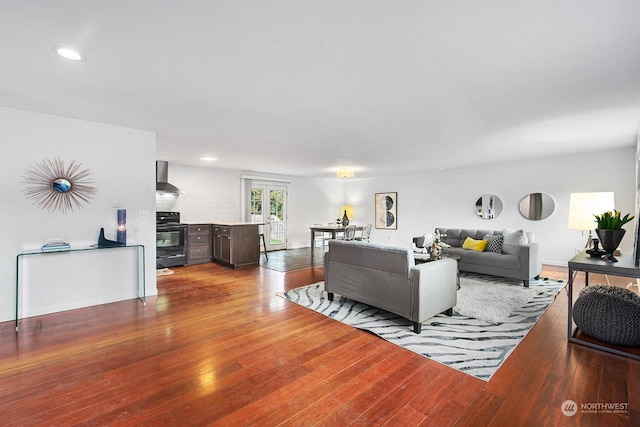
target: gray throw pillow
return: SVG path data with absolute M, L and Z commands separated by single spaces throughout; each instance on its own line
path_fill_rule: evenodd
M 522 229 L 514 231 L 512 231 L 504 228 L 503 234 L 504 238 L 503 245 L 502 249 L 504 253 L 519 256 L 521 246 L 528 243 L 527 236 Z
M 500 235 L 485 235 L 482 240 L 489 240 L 485 251 L 489 252 L 502 253 L 503 247 L 504 236 Z

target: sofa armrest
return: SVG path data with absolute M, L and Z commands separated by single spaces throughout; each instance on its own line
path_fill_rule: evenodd
M 521 277 L 529 279 L 538 276 L 542 269 L 540 254 L 540 249 L 538 243 L 530 243 L 521 246 L 520 256 L 522 273 Z
M 324 265 L 323 274 L 323 278 L 325 282 L 325 289 L 326 287 L 326 283 L 330 274 L 330 268 L 331 270 L 330 264 L 331 256 L 329 251 L 328 251 L 324 253 L 323 258 L 323 267 Z
M 446 258 L 441 260 L 420 264 L 411 268 L 410 273 L 410 283 L 412 299 L 411 321 L 420 323 L 430 318 L 455 306 L 457 302 L 457 276 L 458 272 L 457 261 Z

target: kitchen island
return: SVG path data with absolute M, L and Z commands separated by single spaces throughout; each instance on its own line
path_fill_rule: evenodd
M 260 258 L 259 235 L 259 227 L 263 223 L 249 222 L 217 222 L 212 224 L 212 238 L 213 260 L 216 262 L 228 265 L 235 268 L 259 263 Z

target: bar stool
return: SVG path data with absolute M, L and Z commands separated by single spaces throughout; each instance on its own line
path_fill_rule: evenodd
M 264 233 L 259 233 L 259 245 L 261 244 L 264 249 L 263 254 L 264 252 L 267 262 L 268 260 L 268 256 L 266 247 L 266 243 Z

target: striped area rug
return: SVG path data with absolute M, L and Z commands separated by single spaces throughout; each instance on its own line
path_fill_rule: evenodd
M 475 318 L 463 316 L 454 311 L 454 316 L 439 315 L 423 323 L 421 335 L 414 334 L 409 321 L 392 313 L 335 295 L 333 303 L 326 298 L 323 282 L 291 290 L 278 295 L 291 301 L 354 327 L 371 332 L 392 343 L 483 380 L 488 381 L 551 304 L 565 283 L 561 281 L 542 279 L 531 281 L 529 289 L 534 291 L 530 299 L 497 324 Z M 504 288 L 506 296 L 520 289 L 527 292 L 520 282 L 486 276 L 472 275 L 461 276 L 461 288 L 468 287 L 481 282 L 490 283 L 499 288 Z M 463 303 L 464 293 L 459 291 L 459 304 Z

